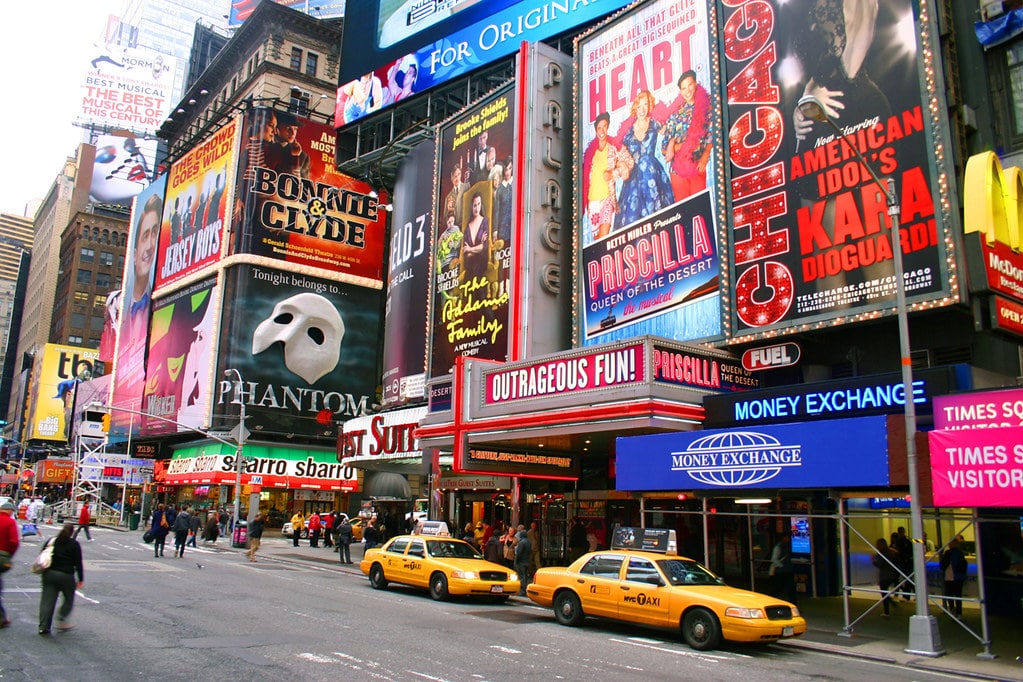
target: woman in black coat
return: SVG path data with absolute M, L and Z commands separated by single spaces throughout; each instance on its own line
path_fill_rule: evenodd
M 69 630 L 73 626 L 67 621 L 73 609 L 75 590 L 82 587 L 84 583 L 84 571 L 80 544 L 72 537 L 76 526 L 66 523 L 53 541 L 53 551 L 50 567 L 41 574 L 42 585 L 39 612 L 39 624 L 38 631 L 41 636 L 50 634 L 51 627 L 58 594 L 63 594 L 63 600 L 57 616 L 58 630 Z
M 157 509 L 153 513 L 151 524 L 150 532 L 153 538 L 154 556 L 159 557 L 163 556 L 166 539 L 169 529 L 169 522 L 166 517 L 166 512 L 164 504 L 159 504 Z

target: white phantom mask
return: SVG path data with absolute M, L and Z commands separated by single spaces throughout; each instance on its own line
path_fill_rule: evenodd
M 253 335 L 252 351 L 254 355 L 262 352 L 278 341 L 282 343 L 286 367 L 311 385 L 337 367 L 340 356 L 340 349 L 345 330 L 340 314 L 329 300 L 317 294 L 301 293 L 277 303 L 271 315 L 258 325 Z

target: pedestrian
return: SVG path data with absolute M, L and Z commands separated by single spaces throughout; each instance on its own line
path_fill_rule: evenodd
M 186 546 L 196 547 L 196 542 L 202 523 L 198 511 L 193 509 L 189 517 L 189 531 Z
M 467 522 L 462 534 L 461 539 L 470 544 L 475 544 L 474 528 L 472 522 Z
M 186 509 L 181 510 L 176 516 L 171 528 L 175 535 L 175 557 L 183 557 L 184 552 L 190 529 L 190 515 Z
M 354 535 L 352 526 L 348 517 L 346 515 L 340 517 L 336 528 L 336 534 L 340 564 L 352 564 L 350 552 L 350 545 Z
M 58 593 L 63 596 L 62 604 L 57 614 L 57 631 L 70 630 L 73 626 L 68 620 L 74 605 L 75 590 L 82 587 L 84 583 L 84 572 L 81 547 L 73 537 L 74 524 L 65 524 L 56 537 L 49 541 L 53 543 L 53 550 L 51 564 L 41 575 L 42 589 L 39 610 L 39 622 L 38 631 L 41 636 L 50 634 Z
M 907 579 L 904 583 L 905 587 L 902 596 L 905 601 L 910 601 L 911 599 L 909 592 L 913 591 L 913 583 L 912 578 L 914 569 L 913 552 L 913 544 L 911 539 L 907 536 L 905 527 L 900 526 L 892 537 L 890 548 L 895 550 L 898 557 L 898 568 Z
M 509 524 L 506 534 L 502 537 L 503 554 L 502 552 L 502 563 L 509 568 L 514 568 L 516 555 L 516 547 L 518 543 L 518 538 L 515 529 Z
M 84 531 L 88 541 L 92 542 L 89 526 L 91 519 L 90 510 L 88 500 L 83 500 L 78 520 L 78 525 L 74 533 L 74 538 L 77 539 L 79 532 Z
M 311 548 L 317 548 L 320 534 L 322 527 L 321 519 L 318 512 L 314 510 L 308 520 L 308 526 L 310 545 Z
M 302 512 L 300 510 L 295 512 L 291 519 L 291 523 L 293 544 L 294 547 L 298 547 L 300 538 L 302 533 L 305 528 L 305 518 Z
M 13 517 L 15 506 L 9 498 L 0 505 L 0 628 L 7 628 L 12 622 L 7 616 L 3 606 L 2 597 L 3 586 L 2 581 L 2 574 L 11 568 L 11 559 L 18 549 L 20 542 L 20 535 L 17 523 Z
M 247 530 L 247 535 L 249 547 L 247 554 L 250 562 L 257 562 L 255 556 L 261 544 L 261 538 L 264 528 L 264 520 L 262 514 L 258 512 L 255 517 L 248 525 Z
M 176 505 L 168 504 L 166 507 L 165 514 L 169 527 L 173 527 L 177 516 L 179 512 L 179 510 Z
M 333 531 L 337 515 L 336 511 L 332 511 L 329 513 L 324 515 L 321 520 L 323 528 L 323 542 L 325 548 L 333 548 Z
M 205 543 L 215 543 L 219 535 L 219 515 L 214 511 L 212 511 L 208 514 L 206 523 L 203 530 L 202 538 Z
M 589 542 L 587 538 L 587 530 L 580 518 L 576 517 L 570 530 L 569 537 L 570 563 L 587 553 L 589 549 Z
M 497 533 L 493 533 L 485 546 L 482 550 L 487 561 L 498 564 L 502 564 L 503 552 L 502 538 Z
M 164 504 L 160 503 L 157 508 L 153 513 L 151 523 L 150 532 L 153 537 L 154 557 L 162 557 L 164 553 L 166 538 L 170 528 L 170 524 L 167 518 L 167 511 Z
M 960 546 L 960 536 L 956 536 L 948 544 L 946 549 L 941 555 L 939 565 L 942 572 L 944 584 L 943 595 L 947 598 L 942 601 L 945 610 L 957 617 L 962 617 L 962 603 L 963 588 L 968 572 L 968 563 Z
M 376 547 L 380 539 L 380 534 L 377 528 L 374 520 L 370 519 L 367 523 L 363 533 L 364 549 L 368 550 Z
M 786 530 L 772 548 L 771 563 L 768 574 L 773 577 L 773 595 L 792 603 L 796 603 L 796 595 L 794 575 L 791 553 L 791 532 Z
M 32 498 L 32 500 L 28 507 L 26 514 L 28 520 L 38 525 L 43 521 L 43 514 L 42 512 L 45 505 L 41 498 L 37 496 Z
M 532 550 L 526 529 L 520 524 L 517 536 L 517 542 L 514 552 L 514 567 L 520 581 L 520 588 L 519 595 L 526 596 L 526 588 L 530 581 L 530 566 Z
M 229 522 L 231 517 L 224 508 L 221 508 L 219 512 L 218 518 L 219 534 L 221 536 L 225 535 L 227 531 Z
M 541 561 L 540 538 L 539 526 L 537 521 L 532 521 L 526 535 L 530 539 L 531 555 L 530 559 L 531 567 L 531 574 L 541 567 Z
M 875 544 L 875 553 L 872 559 L 872 563 L 878 570 L 878 584 L 882 594 L 883 610 L 882 617 L 890 617 L 890 605 L 892 601 L 889 591 L 899 580 L 899 573 L 897 567 L 899 557 L 884 538 L 878 538 Z

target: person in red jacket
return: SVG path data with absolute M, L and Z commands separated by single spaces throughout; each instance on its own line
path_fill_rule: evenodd
M 87 500 L 82 502 L 82 505 L 78 521 L 78 526 L 74 532 L 73 539 L 77 539 L 78 534 L 84 529 L 88 541 L 92 541 L 89 526 L 91 519 L 89 504 Z
M 315 510 L 312 515 L 309 517 L 307 525 L 310 542 L 310 547 L 314 548 L 318 548 L 318 542 L 322 526 L 320 516 Z
M 10 560 L 18 549 L 20 542 L 20 535 L 17 523 L 12 516 L 15 510 L 14 503 L 7 499 L 0 507 L 0 552 L 7 553 L 0 556 L 4 557 L 0 564 L 0 628 L 7 628 L 11 623 L 7 616 L 2 604 L 2 574 L 10 568 Z

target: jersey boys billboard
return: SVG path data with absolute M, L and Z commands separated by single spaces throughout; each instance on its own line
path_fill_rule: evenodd
M 929 96 L 922 95 L 921 81 L 931 77 L 923 69 L 930 41 L 919 41 L 917 29 L 928 30 L 928 3 L 900 0 L 860 3 L 838 3 L 755 0 L 744 3 L 720 3 L 723 66 L 727 85 L 726 123 L 732 216 L 730 223 L 732 320 L 734 335 L 757 334 L 805 323 L 825 323 L 857 313 L 893 307 L 896 291 L 892 251 L 901 245 L 905 267 L 905 287 L 910 303 L 949 298 L 956 286 L 946 267 L 952 244 L 948 229 L 952 211 L 942 214 L 939 194 L 947 181 L 940 155 L 935 153 L 931 112 L 939 108 L 931 82 Z M 900 212 L 898 237 L 893 236 L 885 195 L 842 136 L 850 139 L 879 177 L 893 180 Z M 837 127 L 805 118 L 797 109 L 797 101 L 808 94 L 818 98 Z
M 237 173 L 237 206 L 241 208 L 234 217 L 238 239 L 234 252 L 249 253 L 285 262 L 328 270 L 345 280 L 366 285 L 377 285 L 383 280 L 383 259 L 386 212 L 382 207 L 387 198 L 370 196 L 370 185 L 334 171 L 335 133 L 330 127 L 295 115 L 266 108 L 255 108 L 246 114 Z
M 643 4 L 598 31 L 579 40 L 578 49 L 578 121 L 576 158 L 577 234 L 580 342 L 590 345 L 647 333 L 684 340 L 719 336 L 721 332 L 719 281 L 720 276 L 719 239 L 715 224 L 716 149 L 717 76 L 711 67 L 709 19 L 705 2 L 659 2 Z

